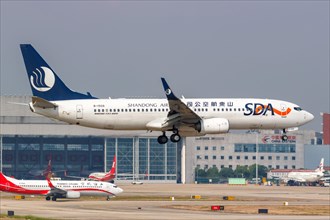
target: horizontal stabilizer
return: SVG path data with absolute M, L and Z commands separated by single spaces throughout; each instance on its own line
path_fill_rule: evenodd
M 10 102 L 6 102 L 9 104 L 18 105 L 28 106 L 28 104 L 26 103 Z
M 57 105 L 42 98 L 35 96 L 33 96 L 32 99 L 32 103 L 34 107 L 45 108 L 55 108 L 59 105 Z

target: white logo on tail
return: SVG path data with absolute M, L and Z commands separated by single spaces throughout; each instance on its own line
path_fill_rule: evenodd
M 169 89 L 170 88 L 166 89 L 165 93 L 167 94 L 165 95 L 169 95 L 173 92 Z
M 33 88 L 41 92 L 45 92 L 49 90 L 54 86 L 55 82 L 55 77 L 53 72 L 51 69 L 41 66 L 43 67 L 38 68 L 37 67 L 35 71 L 32 71 L 32 75 L 30 77 L 30 81 Z

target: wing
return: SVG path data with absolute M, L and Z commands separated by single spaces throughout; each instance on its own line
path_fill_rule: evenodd
M 166 121 L 168 125 L 183 124 L 189 125 L 193 125 L 197 123 L 201 120 L 201 117 L 198 115 L 193 111 L 183 102 L 178 98 L 175 95 L 164 78 L 161 78 L 165 93 L 168 100 L 168 102 L 170 110 L 167 117 Z
M 67 193 L 67 191 L 56 187 L 53 185 L 49 178 L 46 178 L 48 185 L 51 189 L 48 193 L 47 195 L 50 196 L 65 196 Z
M 292 177 L 294 178 L 289 178 L 289 180 L 291 180 L 299 182 L 306 182 L 306 179 L 301 177 Z

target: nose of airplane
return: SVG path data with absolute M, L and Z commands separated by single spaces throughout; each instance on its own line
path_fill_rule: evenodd
M 116 192 L 117 195 L 123 192 L 123 191 L 124 190 L 119 187 L 117 187 Z
M 309 122 L 313 120 L 314 119 L 314 115 L 306 111 L 305 116 L 306 123 L 307 122 Z

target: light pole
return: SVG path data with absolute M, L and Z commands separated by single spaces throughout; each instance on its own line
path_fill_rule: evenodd
M 260 131 L 256 130 L 256 184 L 258 184 L 258 148 L 259 136 L 259 132 Z
M 256 169 L 255 173 L 256 179 L 256 184 L 258 184 L 258 154 L 259 148 L 258 150 L 259 146 L 259 135 L 260 131 L 258 130 L 251 130 L 251 133 L 255 133 L 256 135 L 256 155 L 255 153 L 256 157 Z
M 193 162 L 194 160 L 194 166 L 193 166 L 195 170 L 194 172 L 195 176 L 195 181 L 194 182 L 198 184 L 198 170 L 199 170 L 197 166 L 198 165 L 198 161 L 199 157 L 196 158 L 196 163 L 194 159 Z

